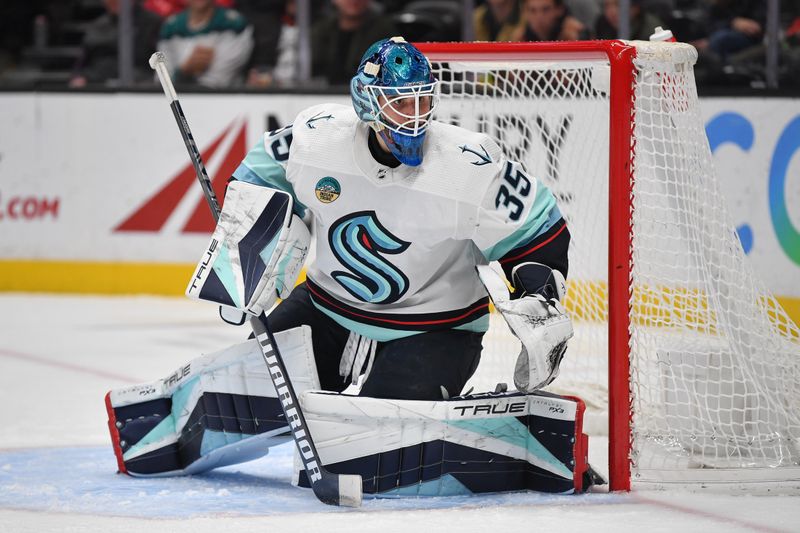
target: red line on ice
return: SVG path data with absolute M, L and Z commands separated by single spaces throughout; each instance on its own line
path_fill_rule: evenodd
M 129 383 L 139 383 L 141 380 L 134 379 L 129 376 L 125 376 L 94 368 L 66 362 L 56 361 L 35 355 L 4 349 L 0 349 L 0 356 L 5 357 L 13 358 L 30 362 L 33 362 L 52 367 L 68 370 Z
M 682 513 L 710 519 L 756 530 L 773 533 L 786 533 L 784 530 L 772 528 L 766 525 L 721 515 L 707 511 L 673 503 L 670 503 L 644 497 L 638 494 L 633 494 L 634 499 L 642 503 L 677 511 Z

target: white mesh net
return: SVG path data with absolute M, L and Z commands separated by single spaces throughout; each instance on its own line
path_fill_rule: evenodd
M 631 455 L 634 481 L 745 481 L 749 479 L 800 479 L 800 331 L 752 273 L 724 206 L 699 111 L 693 73 L 694 49 L 686 44 L 636 42 L 633 147 L 610 147 L 630 154 L 634 164 L 630 354 L 615 354 L 631 360 L 632 430 Z M 528 173 L 546 184 L 556 195 L 572 236 L 566 305 L 577 327 L 556 381 L 548 390 L 579 395 L 587 402 L 589 431 L 602 431 L 608 399 L 607 306 L 609 122 L 609 60 L 557 58 L 557 44 L 543 59 L 481 55 L 481 60 L 434 61 L 434 70 L 441 83 L 441 99 L 436 118 L 488 133 L 499 141 L 507 155 L 524 163 Z M 513 365 L 520 346 L 497 315 L 493 315 L 482 364 L 471 382 L 479 390 L 492 390 L 497 382 L 512 383 Z

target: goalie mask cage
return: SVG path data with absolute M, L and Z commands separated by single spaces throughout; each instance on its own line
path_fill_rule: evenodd
M 609 41 L 547 43 L 428 43 L 419 46 L 431 61 L 442 90 L 436 118 L 487 133 L 498 141 L 508 157 L 522 162 L 529 173 L 551 188 L 572 234 L 566 304 L 576 328 L 558 377 L 548 391 L 583 396 L 589 410 L 608 417 L 610 489 L 629 490 L 632 482 L 742 486 L 751 483 L 800 487 L 800 334 L 797 327 L 752 273 L 726 210 L 717 180 L 700 113 L 693 73 L 696 51 L 687 44 Z M 481 364 L 471 383 L 490 391 L 498 381 L 511 384 L 518 344 L 494 313 Z

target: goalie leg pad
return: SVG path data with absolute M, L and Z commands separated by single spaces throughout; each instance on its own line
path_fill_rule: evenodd
M 310 391 L 303 395 L 301 402 L 322 461 L 328 470 L 340 474 L 358 474 L 362 476 L 364 493 L 386 497 L 409 496 L 437 496 L 529 490 L 553 493 L 573 493 L 588 489 L 588 438 L 581 431 L 584 403 L 579 398 L 558 396 L 542 392 L 531 394 L 511 393 L 474 395 L 441 401 L 392 400 L 349 396 Z M 304 472 L 296 468 L 295 481 L 301 486 L 310 486 Z
M 251 340 L 227 349 L 195 359 L 164 379 L 149 383 L 110 391 L 106 396 L 109 429 L 120 472 L 136 476 L 164 476 L 194 474 L 214 468 L 251 460 L 267 453 L 269 446 L 280 444 L 290 438 L 285 418 L 257 341 Z M 311 343 L 310 327 L 305 326 L 274 334 L 284 356 L 287 369 L 297 392 L 319 388 Z

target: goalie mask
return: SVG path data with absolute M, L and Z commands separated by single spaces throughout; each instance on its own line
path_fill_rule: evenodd
M 359 119 L 369 124 L 383 140 L 395 157 L 403 164 L 417 167 L 422 161 L 422 150 L 425 134 L 438 98 L 438 82 L 432 75 L 430 63 L 420 51 L 399 36 L 375 42 L 363 56 L 357 72 L 351 81 L 351 94 L 354 107 Z

